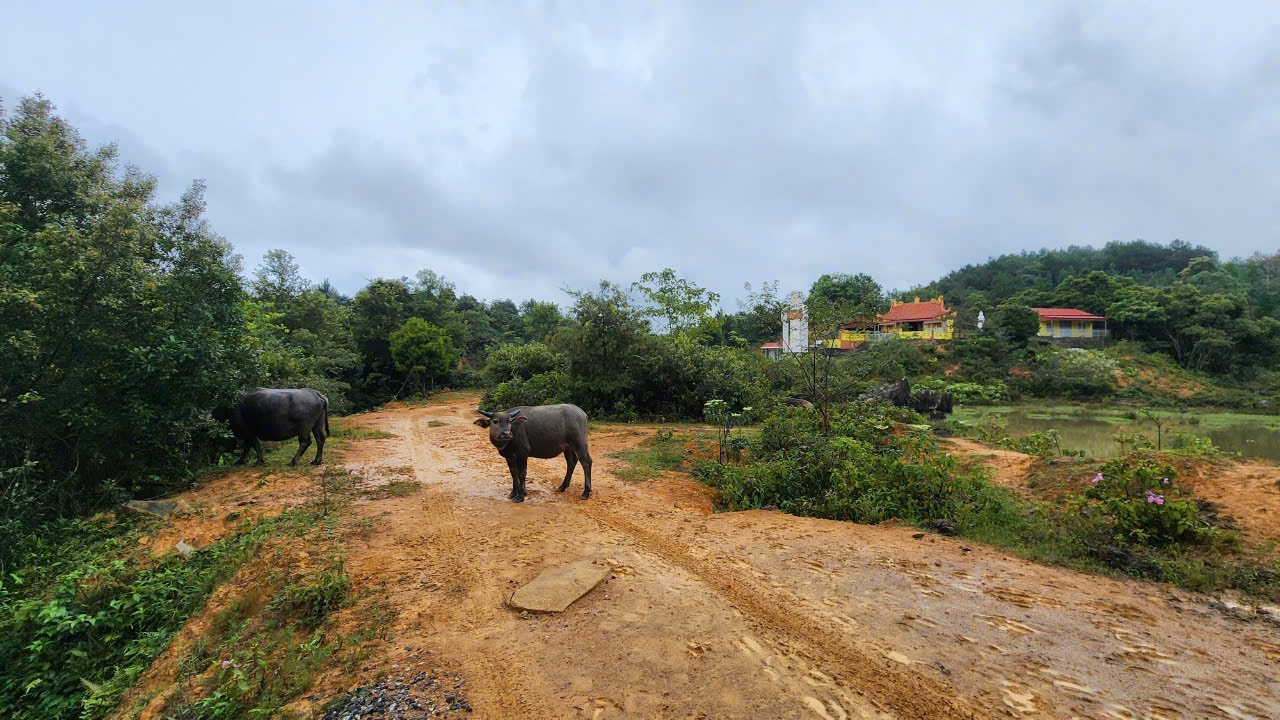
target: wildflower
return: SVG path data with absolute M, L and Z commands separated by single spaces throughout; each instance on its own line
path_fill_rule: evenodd
M 221 663 L 221 667 L 225 668 L 229 667 L 232 663 L 230 660 L 223 660 Z
M 1147 495 L 1146 500 L 1147 503 L 1152 503 L 1156 501 L 1154 496 L 1150 495 Z
M 1103 474 L 1099 471 L 1094 477 L 1091 482 L 1094 484 L 1096 484 L 1102 480 L 1103 480 Z
M 1161 505 L 1165 504 L 1164 503 L 1164 495 L 1159 495 L 1161 496 L 1157 496 L 1155 500 L 1156 504 Z
M 1163 484 L 1168 485 L 1170 482 L 1169 478 L 1165 477 L 1167 478 L 1163 478 L 1162 482 Z

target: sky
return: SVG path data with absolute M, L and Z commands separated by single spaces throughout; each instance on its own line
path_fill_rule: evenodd
M 158 177 L 163 198 L 175 198 L 197 177 L 207 182 L 208 218 L 253 269 L 271 247 L 290 250 L 306 275 L 351 294 L 375 277 L 400 277 L 430 267 L 475 297 L 568 300 L 561 288 L 590 289 L 603 278 L 626 284 L 669 265 L 734 308 L 746 282 L 780 281 L 782 291 L 807 288 L 821 273 L 867 272 L 889 289 L 910 287 L 1002 253 L 1138 239 L 1202 243 L 1229 257 L 1280 251 L 1280 3 L 1152 1 L 702 1 L 224 2 L 200 4 L 119 0 L 113 3 L 1 0 L 0 97 L 7 108 L 32 91 L 42 91 L 92 144 L 118 142 L 121 157 Z

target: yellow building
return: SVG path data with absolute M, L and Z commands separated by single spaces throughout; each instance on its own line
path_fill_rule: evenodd
M 1040 327 L 1037 336 L 1042 338 L 1055 339 L 1071 338 L 1082 339 L 1106 338 L 1109 333 L 1106 327 L 1106 318 L 1071 308 L 1035 308 L 1039 316 Z
M 874 322 L 865 321 L 849 323 L 842 330 L 837 341 L 832 341 L 831 346 L 847 350 L 865 341 L 892 338 L 920 340 L 951 340 L 954 336 L 954 326 L 955 312 L 947 308 L 942 295 L 930 300 L 922 301 L 917 297 L 911 302 L 892 301 L 889 312 L 877 317 Z

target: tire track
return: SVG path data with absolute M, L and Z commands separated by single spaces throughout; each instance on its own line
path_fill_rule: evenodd
M 688 573 L 726 599 L 758 627 L 781 635 L 782 644 L 794 646 L 809 661 L 834 671 L 835 677 L 849 687 L 862 694 L 875 705 L 900 717 L 924 720 L 952 720 L 978 717 L 972 709 L 961 706 L 956 688 L 931 678 L 893 667 L 891 661 L 871 657 L 851 647 L 841 635 L 811 618 L 788 610 L 791 600 L 695 557 L 686 550 L 663 535 L 644 528 L 624 518 L 606 506 L 584 504 L 581 511 L 601 525 L 632 539 L 648 552 Z

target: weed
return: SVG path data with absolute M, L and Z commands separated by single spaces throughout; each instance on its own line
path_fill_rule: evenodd
M 613 453 L 609 456 L 625 461 L 628 465 L 615 467 L 613 473 L 626 482 L 637 482 L 661 476 L 663 472 L 687 469 L 685 449 L 680 439 L 688 436 L 677 436 L 668 428 L 661 428 L 655 435 L 641 442 L 638 447 Z
M 416 480 L 397 479 L 371 488 L 367 488 L 362 491 L 363 496 L 373 499 L 384 499 L 390 497 L 404 497 L 418 492 L 422 487 L 421 483 Z

